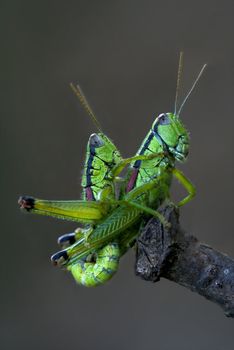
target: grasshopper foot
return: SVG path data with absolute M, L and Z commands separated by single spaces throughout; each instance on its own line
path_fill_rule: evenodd
M 18 203 L 20 207 L 20 209 L 26 209 L 24 210 L 29 211 L 34 208 L 34 204 L 35 200 L 33 197 L 27 196 L 20 196 L 18 202 Z
M 67 252 L 65 250 L 61 250 L 63 251 L 60 251 L 52 255 L 51 258 L 52 263 L 57 266 L 62 266 L 67 262 L 69 258 Z
M 62 248 L 66 248 L 71 245 L 75 243 L 76 241 L 75 233 L 74 232 L 72 233 L 65 234 L 59 237 L 57 243 L 58 241 L 58 243 Z

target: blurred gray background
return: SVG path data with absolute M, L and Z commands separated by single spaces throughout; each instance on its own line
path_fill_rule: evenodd
M 173 110 L 179 51 L 185 51 L 185 64 L 180 99 L 184 96 L 203 64 L 208 62 L 208 67 L 197 88 L 183 110 L 182 118 L 191 133 L 191 149 L 189 160 L 181 168 L 197 187 L 197 197 L 182 210 L 181 223 L 186 230 L 217 249 L 234 257 L 233 206 L 234 144 L 233 140 L 234 42 L 234 1 L 129 1 L 0 1 L 1 53 L 1 201 L 1 349 L 128 349 L 233 350 L 234 333 L 233 320 L 226 318 L 219 307 L 184 288 L 164 280 L 154 285 L 141 280 L 134 275 L 134 251 L 122 259 L 119 271 L 110 283 L 95 289 L 88 289 L 76 285 L 70 275 L 50 265 L 49 256 L 58 249 L 56 242 L 57 236 L 75 229 L 75 224 L 37 216 L 23 215 L 17 207 L 17 196 L 24 194 L 50 199 L 75 199 L 80 197 L 80 179 L 88 136 L 96 130 L 69 88 L 69 81 L 79 82 L 95 111 L 105 132 L 112 138 L 125 157 L 133 155 L 147 132 L 156 114 Z M 176 184 L 173 191 L 176 198 L 185 193 Z

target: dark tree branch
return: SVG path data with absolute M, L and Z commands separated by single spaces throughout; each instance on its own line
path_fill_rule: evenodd
M 179 224 L 179 215 L 177 210 L 171 206 L 167 206 L 160 211 L 171 224 L 171 228 L 167 229 L 162 225 L 158 219 L 152 218 L 143 229 L 138 239 L 137 244 L 136 273 L 142 278 L 149 281 L 155 282 L 159 281 L 160 277 L 163 277 L 180 284 L 202 295 L 206 298 L 220 305 L 224 310 L 226 315 L 230 317 L 234 317 L 234 260 L 206 245 L 201 243 L 193 236 L 184 233 Z

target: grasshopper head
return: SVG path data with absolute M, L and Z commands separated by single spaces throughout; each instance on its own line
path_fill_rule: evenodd
M 119 152 L 116 147 L 113 143 L 107 136 L 102 133 L 95 133 L 90 136 L 88 144 L 90 148 L 91 153 L 92 153 L 98 157 L 106 164 L 114 165 L 115 164 L 119 161 L 120 157 L 121 157 Z
M 183 161 L 185 160 L 188 154 L 189 148 L 189 136 L 187 131 L 178 116 L 172 113 L 162 113 L 157 117 L 152 126 L 152 130 L 155 134 L 155 136 L 159 142 L 167 152 L 173 156 L 176 160 Z

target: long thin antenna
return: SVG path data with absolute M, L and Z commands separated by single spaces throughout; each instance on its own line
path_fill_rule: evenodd
M 80 101 L 81 104 L 84 109 L 91 118 L 93 122 L 99 131 L 100 132 L 102 133 L 101 126 L 91 107 L 88 102 L 79 85 L 74 86 L 74 84 L 72 83 L 70 83 L 70 86 L 73 91 Z
M 182 74 L 183 64 L 183 58 L 184 54 L 182 50 L 180 53 L 179 60 L 178 70 L 177 79 L 176 91 L 175 100 L 174 114 L 175 116 L 177 111 L 177 107 L 179 92 L 180 86 Z
M 205 68 L 206 68 L 207 64 L 204 64 L 198 75 L 193 84 L 191 88 L 184 99 L 184 100 L 181 105 L 178 112 L 178 116 L 180 115 L 181 111 L 185 104 L 195 87 L 197 83 L 202 75 Z

